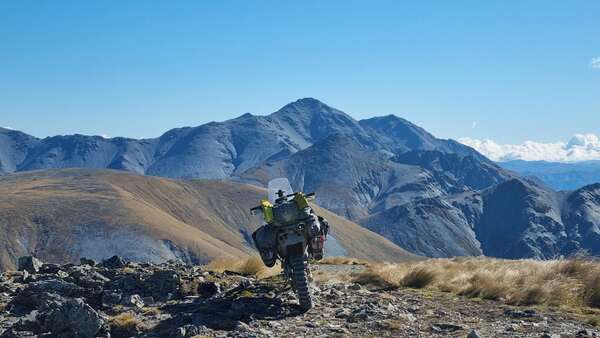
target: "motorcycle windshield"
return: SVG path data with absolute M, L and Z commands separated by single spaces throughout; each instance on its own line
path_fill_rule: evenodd
M 268 184 L 268 201 L 274 204 L 277 198 L 279 198 L 278 192 L 283 190 L 283 196 L 288 195 L 293 193 L 291 186 L 287 178 L 279 178 L 271 180 Z

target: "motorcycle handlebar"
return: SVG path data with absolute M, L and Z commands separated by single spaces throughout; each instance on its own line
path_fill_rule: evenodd
M 296 193 L 292 193 L 282 197 L 276 200 L 278 201 L 283 200 L 281 199 L 286 198 L 291 197 L 296 195 Z M 253 212 L 258 211 L 262 211 L 262 207 L 260 206 L 256 206 L 258 207 L 251 208 L 250 211 Z M 312 192 L 305 195 L 306 198 L 312 198 L 316 196 L 316 193 Z
M 305 194 L 305 197 L 313 197 L 317 194 L 313 192 L 314 193 L 311 193 Z M 298 193 L 291 193 L 293 194 L 289 194 L 284 197 L 291 197 L 296 195 Z

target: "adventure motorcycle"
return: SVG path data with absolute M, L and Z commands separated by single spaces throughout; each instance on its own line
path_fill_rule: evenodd
M 269 267 L 273 267 L 277 259 L 281 260 L 284 273 L 290 280 L 302 307 L 308 309 L 312 307 L 312 299 L 308 281 L 309 272 L 308 267 L 308 259 L 320 260 L 323 256 L 324 244 L 329 226 L 325 219 L 314 214 L 308 202 L 316 197 L 314 193 L 305 194 L 301 192 L 294 193 L 289 182 L 286 178 L 279 178 L 270 181 L 268 185 L 268 200 L 262 200 L 261 205 L 251 209 L 252 214 L 262 214 L 266 224 L 255 231 L 252 235 L 255 245 L 259 251 L 264 264 Z

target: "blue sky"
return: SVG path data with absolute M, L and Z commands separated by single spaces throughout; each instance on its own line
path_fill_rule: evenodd
M 564 140 L 576 133 L 600 133 L 600 69 L 592 66 L 594 58 L 600 57 L 600 1 L 411 1 L 38 1 L 0 1 L 0 124 L 40 136 L 77 133 L 152 138 L 171 128 L 227 119 L 249 112 L 267 114 L 300 97 L 315 97 L 358 118 L 394 113 L 415 122 L 442 138 L 466 137 L 516 143 L 529 139 L 544 142 Z

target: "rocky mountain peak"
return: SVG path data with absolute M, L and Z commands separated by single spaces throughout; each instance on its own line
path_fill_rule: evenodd
M 281 110 L 286 111 L 298 110 L 299 111 L 323 111 L 332 110 L 333 108 L 318 100 L 318 99 L 308 97 L 306 98 L 302 98 L 288 104 L 284 106 Z
M 573 192 L 569 195 L 568 202 L 578 207 L 587 203 L 596 204 L 600 204 L 600 183 L 595 183 L 581 188 Z
M 389 115 L 381 117 L 376 117 L 359 121 L 360 125 L 375 131 L 383 137 L 388 142 L 399 147 L 402 152 L 410 149 L 419 149 L 430 150 L 438 148 L 442 143 L 428 132 L 406 120 L 394 115 Z
M 538 195 L 538 190 L 544 190 L 544 188 L 524 179 L 516 177 L 513 177 L 487 190 L 489 191 L 493 191 L 493 193 L 510 195 L 514 197 L 521 196 Z
M 409 121 L 394 114 L 390 114 L 386 115 L 362 120 L 360 122 L 367 124 L 393 127 L 401 125 L 405 125 L 413 127 L 420 130 L 424 131 L 423 129 L 413 124 Z
M 298 119 L 299 118 L 307 118 L 311 119 L 318 118 L 336 117 L 345 119 L 357 123 L 354 119 L 345 113 L 318 100 L 313 98 L 303 98 L 286 105 L 276 112 L 271 115 L 275 117 L 285 117 Z
M 600 194 L 600 183 L 595 183 L 583 187 L 577 190 L 577 192 L 587 192 L 596 194 Z
M 338 133 L 341 134 L 352 135 L 365 144 L 370 142 L 371 135 L 360 126 L 358 122 L 344 112 L 329 106 L 316 99 L 310 98 L 304 98 L 288 104 L 276 112 L 268 116 L 283 130 L 293 139 L 298 143 L 303 143 L 307 146 L 323 139 L 330 135 Z

